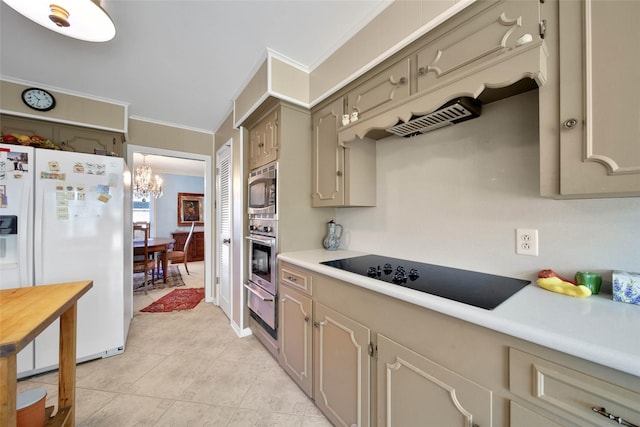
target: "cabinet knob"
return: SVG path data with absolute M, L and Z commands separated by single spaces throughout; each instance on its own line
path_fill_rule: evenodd
M 289 276 L 288 275 L 287 280 L 294 282 L 297 282 L 297 279 L 291 276 Z
M 420 67 L 418 70 L 418 74 L 421 75 L 427 74 L 426 73 L 426 68 L 424 67 Z
M 403 85 L 406 84 L 407 80 L 406 77 L 402 77 L 401 79 L 400 77 L 399 84 L 399 85 Z
M 227 239 L 223 239 L 223 243 L 225 244 L 229 244 L 231 243 L 231 239 L 229 238 L 225 238 Z
M 337 171 L 337 176 L 342 176 L 343 175 L 342 171 Z
M 563 126 L 568 129 L 572 129 L 573 128 L 578 124 L 578 120 L 574 118 L 569 118 L 571 119 L 568 119 L 563 122 Z
M 305 322 L 309 322 L 310 319 L 309 316 L 305 316 L 304 320 Z

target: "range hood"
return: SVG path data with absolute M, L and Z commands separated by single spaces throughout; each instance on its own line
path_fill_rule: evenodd
M 395 125 L 384 130 L 393 134 L 407 138 L 411 137 L 454 124 L 466 121 L 480 116 L 481 112 L 481 103 L 477 99 L 470 97 L 459 97 L 447 103 L 435 111 L 425 115 L 417 116 L 413 116 L 406 122 L 400 121 Z

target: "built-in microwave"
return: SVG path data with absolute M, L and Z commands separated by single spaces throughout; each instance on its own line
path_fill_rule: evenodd
M 266 166 L 254 170 L 250 172 L 248 182 L 248 211 L 249 215 L 264 214 L 271 216 L 275 218 L 277 213 L 277 173 L 278 165 L 276 161 Z

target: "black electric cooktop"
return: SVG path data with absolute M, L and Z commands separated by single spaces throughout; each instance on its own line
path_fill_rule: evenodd
M 396 285 L 435 295 L 488 310 L 493 309 L 531 282 L 529 281 L 453 268 L 375 255 L 366 255 L 355 257 L 322 262 L 322 264 Z

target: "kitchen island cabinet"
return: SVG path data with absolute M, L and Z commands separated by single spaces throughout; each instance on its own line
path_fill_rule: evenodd
M 323 312 L 357 323 L 369 331 L 371 347 L 370 372 L 370 421 L 367 425 L 385 426 L 393 423 L 424 424 L 425 408 L 431 407 L 434 426 L 466 417 L 468 423 L 484 426 L 606 426 L 609 421 L 590 408 L 599 405 L 634 424 L 640 423 L 636 402 L 640 401 L 640 342 L 628 339 L 628 332 L 611 328 L 612 324 L 633 324 L 640 321 L 640 312 L 636 306 L 614 302 L 601 294 L 585 299 L 572 298 L 546 291 L 534 285 L 527 286 L 493 310 L 485 310 L 328 267 L 319 262 L 365 254 L 355 252 L 314 250 L 279 254 L 279 266 L 301 271 L 313 281 L 312 302 L 315 322 L 326 321 Z M 314 329 L 314 383 L 318 381 L 318 340 Z M 547 394 L 540 392 L 539 371 L 546 373 Z M 435 409 L 425 403 L 422 408 L 416 403 L 440 399 Z M 567 403 L 563 401 L 566 395 L 582 396 Z M 398 399 L 414 392 L 422 398 Z M 555 384 L 569 384 L 569 393 L 562 394 L 563 387 Z M 451 400 L 447 402 L 443 390 L 450 390 Z M 315 385 L 313 399 L 318 403 L 318 390 Z

